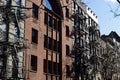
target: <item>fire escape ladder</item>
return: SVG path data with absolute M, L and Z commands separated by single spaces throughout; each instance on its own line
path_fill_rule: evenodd
M 18 75 L 19 80 L 20 79 L 24 79 L 24 74 L 23 76 L 24 71 L 23 62 L 18 61 L 21 59 L 18 59 L 22 56 L 18 55 L 21 53 L 19 53 L 21 50 L 23 54 L 23 51 L 22 50 L 24 49 L 26 45 L 25 44 L 25 39 L 21 37 L 20 36 L 20 25 L 18 19 L 19 14 L 18 16 L 17 14 L 17 10 L 15 10 L 15 17 L 17 25 L 17 33 L 18 31 L 17 35 L 17 39 L 18 37 L 16 44 L 14 45 L 15 55 L 17 55 L 12 57 L 15 59 L 15 64 L 18 72 L 16 72 Z M 21 40 L 22 38 L 22 42 Z M 22 67 L 21 65 L 22 63 Z M 23 58 L 24 57 L 22 57 L 22 58 Z
M 6 32 L 1 29 L 0 30 L 0 34 L 1 32 L 0 37 L 0 80 L 25 80 L 25 69 L 23 61 L 24 59 L 24 49 L 27 48 L 27 41 L 24 37 L 20 35 L 20 29 L 21 25 L 19 21 L 23 19 L 21 18 L 25 16 L 24 11 L 21 15 L 21 5 L 15 7 L 10 4 L 12 4 L 12 0 L 5 0 L 6 4 L 4 4 L 4 0 L 2 0 L 3 2 L 2 4 L 1 0 L 0 1 L 1 7 L 0 6 L 1 11 L 0 16 L 0 21 L 1 25 L 3 23 L 7 25 L 6 27 L 6 29 L 7 27 Z M 10 24 L 11 22 L 14 23 L 15 29 L 16 27 L 16 32 L 15 34 L 10 32 L 9 29 L 10 31 Z M 11 37 L 13 38 L 11 41 Z M 7 39 L 6 37 L 7 35 Z
M 15 43 L 14 48 L 14 52 L 15 52 L 13 56 L 13 58 L 15 66 L 16 74 L 17 72 L 18 79 L 24 79 L 24 71 L 23 62 L 20 62 L 20 57 L 22 58 L 24 58 L 19 55 L 20 50 L 21 51 L 18 47 L 18 43 L 17 46 Z M 19 44 L 19 46 L 20 46 L 20 45 Z M 22 64 L 22 65 L 21 66 L 21 64 Z
M 88 65 L 89 64 L 85 62 L 88 62 L 84 60 L 87 59 L 86 52 L 87 50 L 85 44 L 84 46 L 82 41 L 81 43 L 81 41 L 83 37 L 83 36 L 87 35 L 87 32 L 82 28 L 86 28 L 85 27 L 87 28 L 86 22 L 85 20 L 86 20 L 84 15 L 78 11 L 76 11 L 72 16 L 74 23 L 73 29 L 72 30 L 71 35 L 73 39 L 73 49 L 71 53 L 71 55 L 73 59 L 73 66 L 72 70 L 74 74 L 73 80 L 80 80 L 81 77 L 81 80 L 84 80 L 85 78 L 85 73 L 86 75 L 85 71 Z M 85 23 L 82 23 L 83 22 Z
M 14 45 L 13 49 L 14 47 L 12 55 L 13 63 L 13 75 L 12 73 L 13 76 L 12 77 L 16 79 L 18 78 L 18 64 L 19 60 L 18 59 L 17 50 L 15 46 L 16 45 Z

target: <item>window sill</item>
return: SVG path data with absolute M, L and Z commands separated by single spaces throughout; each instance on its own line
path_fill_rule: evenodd
M 44 72 L 45 76 L 46 75 L 58 76 L 59 77 L 61 75 L 57 74 L 53 74 Z
M 32 42 L 30 43 L 37 46 L 39 44 L 37 43 Z
M 49 49 L 44 47 L 44 50 L 46 50 L 50 51 L 54 53 L 60 54 L 60 52 L 53 50 Z
M 37 49 L 38 44 L 36 43 L 31 42 L 32 46 L 32 48 Z
M 38 72 L 34 70 L 30 70 L 30 72 L 35 73 L 36 73 Z
M 37 23 L 38 19 L 38 18 L 33 17 L 33 22 L 36 23 Z

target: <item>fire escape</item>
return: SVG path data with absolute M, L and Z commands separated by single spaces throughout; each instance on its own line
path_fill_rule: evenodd
M 23 38 L 25 37 L 20 35 L 22 34 L 21 33 L 20 29 L 21 27 L 20 22 L 23 21 L 24 21 L 25 15 L 24 10 L 26 9 L 21 5 L 21 0 L 18 0 L 16 2 L 18 1 L 17 6 L 12 5 L 13 1 L 14 0 L 0 0 L 0 26 L 5 25 L 5 30 L 0 29 L 0 80 L 25 80 L 25 67 L 23 61 L 24 63 L 24 49 L 26 48 L 27 40 Z M 11 23 L 15 26 L 11 26 L 14 27 L 15 33 L 16 34 L 10 33 Z M 24 9 L 22 9 L 23 7 Z M 12 39 L 11 37 L 12 35 Z
M 99 49 L 100 45 L 100 34 L 98 28 L 97 30 L 98 26 L 96 25 L 94 24 L 96 23 L 92 24 L 90 28 L 89 29 L 89 38 L 90 36 L 89 40 L 90 44 L 89 43 L 90 47 L 90 55 L 91 53 L 90 59 L 90 63 L 92 67 L 92 69 L 91 78 L 96 80 L 97 76 L 96 78 L 98 72 L 100 72 L 100 69 L 99 70 L 98 67 L 100 68 L 100 63 L 101 57 L 99 50 L 100 48 Z
M 74 75 L 73 80 L 83 80 L 87 79 L 87 75 L 89 74 L 85 73 L 88 71 L 86 70 L 88 65 L 88 61 L 87 61 L 88 59 L 87 52 L 89 49 L 89 47 L 87 46 L 90 46 L 86 44 L 89 44 L 82 41 L 86 41 L 86 40 L 81 41 L 83 40 L 81 39 L 85 37 L 85 35 L 88 35 L 88 33 L 87 29 L 84 28 L 87 28 L 86 17 L 86 16 L 81 13 L 80 12 L 76 10 L 73 14 L 72 16 L 74 25 L 73 28 L 72 32 L 73 44 L 72 56 L 73 58 L 73 71 Z

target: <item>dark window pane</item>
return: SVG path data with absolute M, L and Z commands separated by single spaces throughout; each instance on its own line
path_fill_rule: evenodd
M 49 49 L 52 49 L 52 41 L 53 39 L 52 38 L 48 38 L 48 45 Z
M 32 11 L 32 15 L 33 17 L 38 19 L 38 13 L 39 7 L 35 4 L 33 3 Z
M 58 64 L 58 75 L 60 75 L 61 71 L 61 66 L 59 62 Z
M 47 48 L 47 37 L 48 36 L 44 35 L 44 47 Z
M 69 28 L 70 27 L 66 26 L 66 36 L 69 37 Z
M 66 55 L 68 56 L 70 54 L 70 50 L 68 45 L 66 45 Z
M 34 43 L 38 43 L 38 31 L 34 29 L 32 29 L 32 42 Z
M 58 23 L 58 31 L 61 31 L 61 20 L 59 20 Z
M 44 17 L 44 23 L 48 25 L 48 13 L 45 12 Z
M 52 16 L 49 15 L 48 18 L 48 22 L 50 27 L 52 27 Z
M 53 62 L 53 74 L 57 74 L 57 63 L 55 62 Z
M 31 55 L 31 70 L 37 71 L 37 56 Z
M 57 46 L 58 48 L 58 52 L 61 52 L 61 45 L 59 41 L 58 42 L 58 46 Z
M 56 31 L 57 28 L 57 20 L 55 19 L 53 19 L 53 26 Z
M 47 73 L 47 61 L 48 60 L 44 59 L 44 64 L 43 69 L 44 67 L 44 72 Z
M 52 61 L 48 61 L 48 73 L 52 73 Z
M 54 40 L 54 51 L 57 51 L 57 42 L 58 41 Z
M 66 76 L 69 77 L 70 77 L 70 66 L 66 65 Z

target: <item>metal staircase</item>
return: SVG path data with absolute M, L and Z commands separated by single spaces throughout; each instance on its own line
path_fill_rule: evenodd
M 16 0 L 20 2 L 19 6 L 16 2 L 13 1 L 17 1 L 15 0 L 0 0 L 0 13 L 1 15 L 0 20 L 1 26 L 4 24 L 5 24 L 5 30 L 4 30 L 1 28 L 0 29 L 0 34 L 1 32 L 0 37 L 0 80 L 25 80 L 25 74 L 24 57 L 24 51 L 27 47 L 27 41 L 24 37 L 24 35 L 22 35 L 24 31 L 21 30 L 22 27 L 24 27 L 20 25 L 20 23 L 22 20 L 24 25 L 24 20 L 25 19 L 21 18 L 25 16 L 25 13 L 22 11 L 24 11 L 21 7 L 21 2 L 22 0 Z M 13 2 L 16 3 L 16 5 L 12 5 Z M 21 14 L 22 12 L 22 16 Z M 25 7 L 24 8 L 25 10 Z
M 86 76 L 85 74 L 87 74 L 85 72 L 87 67 L 87 63 L 85 62 L 87 62 L 85 58 L 87 58 L 87 55 L 85 55 L 89 48 L 88 49 L 85 45 L 84 46 L 82 41 L 81 43 L 81 41 L 83 37 L 83 36 L 87 35 L 87 34 L 86 30 L 82 29 L 85 28 L 87 24 L 85 23 L 86 19 L 85 15 L 84 15 L 78 11 L 75 11 L 72 16 L 72 19 L 74 24 L 73 29 L 71 33 L 71 37 L 73 38 L 73 48 L 72 55 L 70 56 L 72 56 L 74 60 L 73 61 L 73 70 L 72 70 L 74 74 L 73 80 L 85 80 Z

